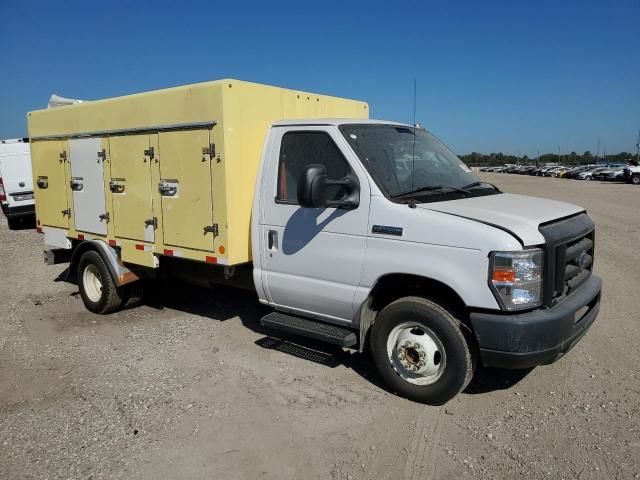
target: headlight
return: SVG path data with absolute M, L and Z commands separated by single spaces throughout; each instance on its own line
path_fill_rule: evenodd
M 500 302 L 502 307 L 507 310 L 516 310 L 530 308 L 541 305 L 542 297 L 542 276 L 543 252 L 540 248 L 521 251 L 509 252 L 492 252 L 490 259 L 489 285 Z

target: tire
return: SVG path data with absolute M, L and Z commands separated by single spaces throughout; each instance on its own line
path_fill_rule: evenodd
M 636 175 L 632 175 L 630 182 L 634 185 L 640 185 L 640 175 L 634 174 Z
M 442 405 L 454 397 L 468 385 L 473 376 L 475 364 L 473 356 L 475 350 L 466 339 L 459 320 L 446 309 L 433 301 L 419 297 L 405 297 L 391 303 L 379 313 L 373 325 L 370 342 L 373 359 L 379 373 L 389 388 L 394 392 L 411 400 L 431 405 Z M 402 348 L 409 344 L 412 348 Z
M 97 314 L 106 314 L 114 312 L 120 309 L 124 302 L 124 293 L 122 289 L 117 288 L 105 263 L 98 252 L 92 250 L 83 253 L 78 263 L 77 276 L 81 297 L 86 308 L 90 311 Z

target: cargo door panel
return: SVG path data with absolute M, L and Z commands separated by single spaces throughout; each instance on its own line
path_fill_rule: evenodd
M 209 251 L 213 249 L 214 238 L 211 171 L 210 166 L 210 154 L 204 152 L 210 146 L 210 130 L 197 130 L 166 132 L 159 132 L 160 182 L 158 186 L 162 201 L 162 220 L 164 244 Z
M 67 200 L 67 190 L 68 182 L 65 171 L 65 164 L 67 160 L 67 154 L 64 142 L 57 140 L 47 140 L 31 142 L 34 182 L 34 192 L 38 219 L 42 225 L 64 228 L 69 228 L 69 220 L 70 212 Z
M 112 193 L 114 231 L 116 237 L 142 241 L 153 242 L 155 237 L 155 227 L 152 197 L 151 163 L 155 161 L 155 156 L 150 149 L 148 135 L 125 135 L 110 137 L 109 142 L 110 176 L 109 186 Z
M 71 178 L 70 183 L 73 196 L 75 227 L 77 231 L 106 235 L 108 218 L 105 201 L 103 165 L 104 157 L 99 155 L 102 151 L 102 140 L 98 138 L 69 139 L 69 144 L 71 168 Z

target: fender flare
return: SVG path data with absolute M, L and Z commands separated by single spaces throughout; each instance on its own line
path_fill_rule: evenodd
M 67 278 L 75 274 L 76 267 L 81 256 L 88 251 L 97 251 L 107 266 L 115 285 L 119 287 L 136 281 L 141 278 L 121 263 L 118 257 L 117 251 L 102 240 L 84 240 L 75 247 L 71 258 Z

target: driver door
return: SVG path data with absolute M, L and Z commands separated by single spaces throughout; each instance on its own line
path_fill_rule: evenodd
M 274 306 L 312 316 L 321 317 L 341 323 L 351 323 L 354 317 L 354 297 L 359 284 L 366 245 L 370 192 L 366 176 L 341 135 L 331 127 L 280 128 L 270 146 L 268 171 L 273 173 L 263 191 L 263 217 L 261 221 L 261 244 L 267 296 Z M 360 200 L 357 208 L 350 210 L 335 208 L 302 208 L 297 201 L 297 182 L 303 168 L 309 164 L 321 164 L 326 166 L 328 180 L 337 180 L 350 173 L 358 177 Z M 340 192 L 330 191 L 329 196 L 339 196 Z

